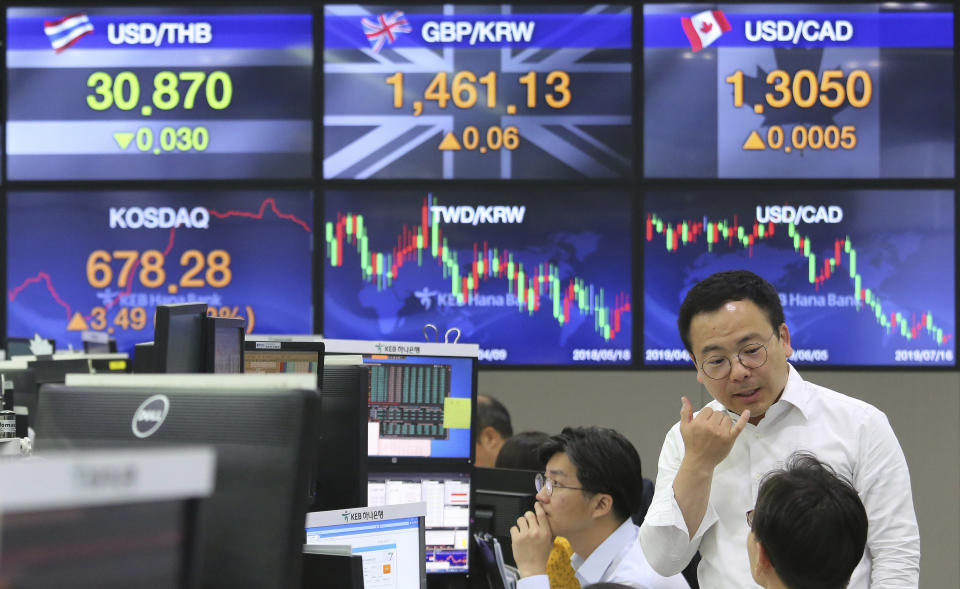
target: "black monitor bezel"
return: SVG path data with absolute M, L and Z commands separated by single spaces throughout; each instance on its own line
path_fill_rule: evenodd
M 217 333 L 218 329 L 230 329 L 238 331 L 238 340 L 240 363 L 240 372 L 243 373 L 243 362 L 245 346 L 246 319 L 240 318 L 208 316 L 203 319 L 203 367 L 205 373 L 216 373 L 216 353 Z
M 167 364 L 169 360 L 168 356 L 169 348 L 175 343 L 170 341 L 170 322 L 172 318 L 193 315 L 199 315 L 201 329 L 199 335 L 198 349 L 203 350 L 203 327 L 207 311 L 207 303 L 179 303 L 168 305 L 157 305 L 156 309 L 153 354 L 154 372 L 169 373 Z M 197 369 L 189 372 L 202 372 L 204 365 L 203 357 L 199 357 L 197 361 Z

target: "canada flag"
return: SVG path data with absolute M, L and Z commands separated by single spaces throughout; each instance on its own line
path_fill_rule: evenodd
M 689 17 L 682 17 L 682 26 L 694 52 L 698 51 L 710 45 L 723 34 L 731 30 L 730 24 L 721 10 L 708 10 Z

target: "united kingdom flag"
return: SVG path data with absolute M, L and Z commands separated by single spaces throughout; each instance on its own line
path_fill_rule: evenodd
M 409 33 L 412 29 L 408 26 L 408 22 L 404 17 L 403 11 L 397 11 L 389 15 L 383 13 L 378 17 L 376 23 L 364 17 L 361 22 L 363 26 L 366 30 L 365 35 L 372 45 L 372 51 L 377 54 L 382 48 L 387 40 L 391 45 L 396 39 L 396 35 L 400 33 Z

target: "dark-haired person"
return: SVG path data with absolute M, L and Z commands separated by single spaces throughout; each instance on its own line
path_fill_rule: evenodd
M 512 549 L 520 576 L 518 589 L 548 588 L 550 584 L 546 571 L 547 561 L 557 535 L 567 538 L 574 552 L 571 561 L 581 587 L 598 582 L 619 582 L 636 589 L 689 589 L 681 575 L 662 577 L 649 568 L 639 544 L 638 529 L 629 517 L 639 508 L 642 492 L 641 462 L 637 451 L 625 437 L 610 428 L 567 428 L 540 447 L 540 457 L 546 464 L 545 474 L 536 476 L 537 500 L 535 511 L 524 514 L 511 529 Z
M 668 432 L 661 452 L 655 496 L 641 528 L 641 544 L 651 566 L 663 575 L 681 570 L 698 549 L 702 557 L 697 572 L 701 589 L 752 587 L 754 582 L 743 564 L 748 530 L 743 513 L 752 508 L 761 476 L 779 465 L 796 450 L 809 450 L 852 482 L 863 500 L 869 520 L 867 551 L 851 578 L 850 588 L 917 588 L 919 580 L 920 543 L 906 459 L 886 416 L 874 406 L 805 381 L 786 360 L 793 353 L 780 299 L 772 285 L 754 273 L 740 270 L 714 274 L 691 288 L 681 306 L 678 321 L 679 332 L 697 370 L 697 378 L 715 400 L 695 414 L 688 399 L 682 398 L 680 421 Z
M 542 471 L 544 466 L 539 457 L 539 447 L 551 438 L 548 434 L 538 431 L 523 431 L 515 434 L 504 441 L 496 458 L 495 468 L 503 468 Z
M 755 508 L 747 514 L 746 520 L 751 530 L 746 540 L 752 578 L 765 589 L 842 589 L 846 587 L 864 552 L 868 528 L 867 515 L 860 498 L 851 484 L 811 454 L 799 452 L 790 456 L 782 469 L 767 474 L 761 482 Z
M 475 465 L 479 467 L 490 468 L 494 467 L 497 456 L 504 442 L 513 435 L 510 414 L 502 403 L 489 395 L 479 394 L 477 398 L 477 407 L 475 452 L 476 458 Z

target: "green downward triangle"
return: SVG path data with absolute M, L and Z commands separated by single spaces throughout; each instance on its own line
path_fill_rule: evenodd
M 118 132 L 113 135 L 116 142 L 121 150 L 125 150 L 129 145 L 134 137 L 134 133 L 128 132 Z

